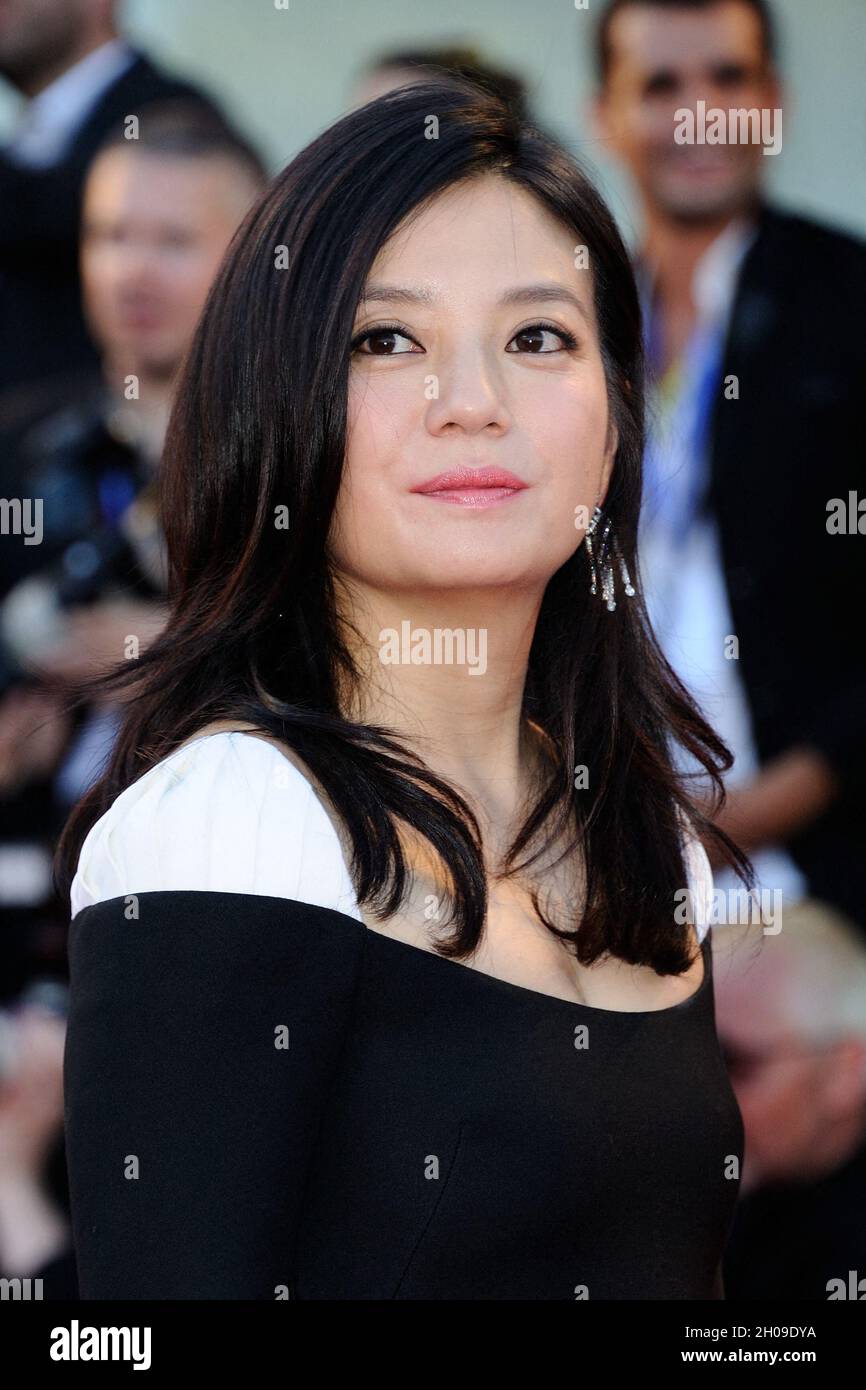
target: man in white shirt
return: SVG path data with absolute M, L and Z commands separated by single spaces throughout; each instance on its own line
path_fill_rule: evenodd
M 766 903 L 792 908 L 808 893 L 825 897 L 866 925 L 862 857 L 856 846 L 863 815 L 864 765 L 863 664 L 846 642 L 835 596 L 849 587 L 857 561 L 851 546 L 827 540 L 824 498 L 835 495 L 833 478 L 857 479 L 852 430 L 862 354 L 848 349 L 840 285 L 859 303 L 863 285 L 863 247 L 828 228 L 770 210 L 760 195 L 766 150 L 755 140 L 680 143 L 675 137 L 679 111 L 728 109 L 769 113 L 781 124 L 781 88 L 774 64 L 775 31 L 766 0 L 609 0 L 598 29 L 600 91 L 596 111 L 606 142 L 628 167 L 640 196 L 644 225 L 638 269 L 646 327 L 650 411 L 641 535 L 641 577 L 656 632 L 669 660 L 735 756 L 719 824 L 751 855 Z M 831 463 L 821 480 L 813 451 L 819 444 Z M 717 887 L 735 890 L 739 881 L 720 869 Z M 817 264 L 819 273 L 803 286 L 802 265 Z M 815 320 L 827 345 L 816 342 Z M 812 645 L 804 657 L 802 633 Z
M 650 390 L 652 411 L 647 453 L 645 499 L 641 529 L 641 562 L 652 623 L 670 661 L 699 702 L 716 731 L 736 756 L 727 780 L 727 790 L 752 784 L 760 771 L 747 696 L 740 677 L 735 628 L 727 593 L 717 525 L 709 509 L 698 511 L 700 480 L 707 461 L 697 456 L 706 442 L 695 437 L 702 426 L 702 372 L 709 368 L 715 389 L 738 270 L 756 232 L 751 219 L 734 218 L 701 255 L 692 277 L 691 291 L 695 309 L 693 334 L 675 367 L 677 382 L 665 392 L 663 383 Z M 791 907 L 807 894 L 807 879 L 781 844 L 753 845 L 751 855 L 769 927 L 782 904 Z M 741 883 L 731 869 L 715 868 L 716 892 L 737 894 Z M 653 328 L 652 277 L 646 269 L 640 276 L 646 323 Z M 698 766 L 685 760 L 686 769 L 696 771 Z M 692 490 L 693 505 L 683 492 Z

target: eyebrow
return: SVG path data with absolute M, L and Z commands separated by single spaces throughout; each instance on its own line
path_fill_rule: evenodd
M 508 289 L 497 302 L 502 306 L 546 302 L 564 302 L 575 308 L 588 325 L 590 320 L 586 306 L 578 294 L 565 285 L 554 282 L 542 282 Z M 435 304 L 437 297 L 434 291 L 425 287 L 416 288 L 371 284 L 365 288 L 361 302 L 378 302 L 382 303 L 403 302 L 431 305 Z

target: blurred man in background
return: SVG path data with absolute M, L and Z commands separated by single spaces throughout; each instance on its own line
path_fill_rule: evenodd
M 156 502 L 158 467 L 176 376 L 228 242 L 267 178 L 253 149 L 220 118 L 194 101 L 151 106 L 142 117 L 137 141 L 114 135 L 99 151 L 85 180 L 81 264 L 85 314 L 102 355 L 101 384 L 81 401 L 38 425 L 24 440 L 20 475 L 28 495 L 43 499 L 43 544 L 19 550 L 19 577 L 0 607 L 0 646 L 6 688 L 0 695 L 0 934 L 3 986 L 0 998 L 12 1007 L 0 1016 L 0 1274 L 43 1277 L 48 1299 L 74 1295 L 58 1137 L 62 1120 L 60 1092 L 50 1068 L 62 1066 L 62 1027 L 57 1031 L 57 986 L 64 978 L 69 903 L 54 901 L 49 858 L 69 807 L 90 785 L 113 742 L 118 712 L 108 706 L 69 711 L 62 683 L 124 658 L 132 638 L 141 650 L 165 623 L 165 560 Z M 21 538 L 6 537 L 7 550 Z
M 728 951 L 723 938 L 738 934 L 739 928 L 716 927 L 715 995 L 717 1024 L 724 1055 L 744 1121 L 745 1151 L 740 1197 L 725 1261 L 724 1282 L 727 1299 L 829 1299 L 842 1280 L 848 1297 L 864 1295 L 848 1291 L 850 1270 L 866 1275 L 866 942 L 847 920 L 823 906 L 819 913 L 804 908 L 791 916 L 779 936 L 765 936 L 756 951 L 745 942 Z
M 520 119 L 529 119 L 526 85 L 516 74 L 489 63 L 476 48 L 456 45 L 447 45 L 440 47 L 390 50 L 375 57 L 363 69 L 356 85 L 354 104 L 359 106 L 401 86 L 426 79 L 433 80 L 449 75 L 467 78 L 489 88 L 508 100 Z
M 43 498 L 42 540 L 37 547 L 6 541 L 0 574 L 3 590 L 34 568 L 42 570 L 77 538 L 89 536 L 93 527 L 115 521 L 134 495 L 155 476 L 179 364 L 230 236 L 265 179 L 265 171 L 255 152 L 224 120 L 192 101 L 154 103 L 142 116 L 137 140 L 113 135 L 96 156 L 86 179 L 81 236 L 81 268 L 84 314 L 101 356 L 101 367 L 89 390 L 79 392 L 76 403 L 47 418 L 26 435 L 16 451 L 14 470 L 27 495 Z
M 736 756 L 720 823 L 753 857 L 761 888 L 780 894 L 786 911 L 807 898 L 833 904 L 866 928 L 866 651 L 851 620 L 866 582 L 866 552 L 861 535 L 830 531 L 827 506 L 865 485 L 861 423 L 866 345 L 860 326 L 866 306 L 866 250 L 857 240 L 767 205 L 760 184 L 783 133 L 773 22 L 765 0 L 611 0 L 598 26 L 598 123 L 609 148 L 627 165 L 639 194 L 644 226 L 638 269 L 646 318 L 652 406 L 642 530 L 642 572 L 653 621 L 669 658 Z M 701 113 L 723 113 L 723 143 L 707 142 Z M 760 119 L 732 126 L 727 114 L 751 111 Z M 718 886 L 734 887 L 732 877 L 720 872 Z
M 153 101 L 193 97 L 212 106 L 209 98 L 188 83 L 163 73 L 118 35 L 115 0 L 0 0 L 0 73 L 26 100 L 18 127 L 0 153 L 0 433 L 10 433 L 71 394 L 75 373 L 97 366 L 97 353 L 81 316 L 77 247 L 81 192 L 85 171 L 96 149 L 110 133 L 119 133 Z

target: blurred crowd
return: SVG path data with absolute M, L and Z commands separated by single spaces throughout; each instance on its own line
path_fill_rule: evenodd
M 673 113 L 679 108 L 783 109 L 775 20 L 764 0 L 610 0 L 595 27 L 594 137 L 627 168 L 639 201 L 643 232 L 634 258 L 644 311 L 651 408 L 641 535 L 641 579 L 665 653 L 735 755 L 720 823 L 753 857 L 760 890 L 745 905 L 739 883 L 717 865 L 714 930 L 716 1011 L 722 1051 L 746 1124 L 746 1158 L 724 1276 L 728 1299 L 826 1299 L 831 1281 L 866 1273 L 866 656 L 858 619 L 866 552 L 848 499 L 865 488 L 858 409 L 866 376 L 862 330 L 866 250 L 854 237 L 771 204 L 762 187 L 767 165 L 759 141 L 678 144 Z M 54 893 L 50 857 L 67 813 L 98 775 L 116 732 L 119 709 L 75 697 L 71 682 L 142 650 L 165 623 L 167 575 L 158 501 L 160 456 L 179 367 L 228 241 L 269 175 L 261 156 L 208 92 L 163 70 L 119 33 L 113 0 L 5 0 L 0 6 L 0 73 L 23 97 L 19 123 L 0 153 L 0 1158 L 0 1275 L 42 1277 L 45 1298 L 74 1298 L 77 1292 L 64 1169 L 62 1075 L 69 906 Z M 471 49 L 429 47 L 376 54 L 358 71 L 351 104 L 448 70 L 496 86 L 522 115 L 533 118 L 524 81 Z M 829 526 L 832 499 L 844 499 L 854 525 Z M 574 112 L 576 146 L 587 119 Z

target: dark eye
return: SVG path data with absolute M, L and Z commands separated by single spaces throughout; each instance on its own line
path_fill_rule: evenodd
M 649 75 L 644 84 L 643 90 L 646 97 L 654 97 L 669 96 L 679 88 L 679 78 L 675 72 L 667 70 L 660 70 Z
M 377 328 L 369 329 L 358 335 L 352 342 L 351 348 L 353 352 L 360 350 L 363 345 L 370 344 L 370 350 L 363 352 L 359 355 L 385 356 L 404 355 L 407 351 L 411 352 L 412 348 L 395 349 L 393 343 L 398 340 L 411 344 L 415 342 L 397 326 L 383 326 Z
M 513 350 L 538 355 L 570 349 L 574 349 L 577 345 L 577 339 L 569 332 L 552 324 L 542 323 L 537 323 L 520 330 L 511 341 L 512 343 L 523 342 L 523 349 L 511 349 L 510 344 L 505 351 Z M 560 343 L 559 347 L 544 347 L 544 341 L 545 335 L 559 338 Z
M 179 230 L 166 230 L 161 237 L 161 241 L 163 246 L 168 249 L 186 249 L 194 244 L 194 238 L 186 232 Z
M 717 85 L 723 87 L 738 87 L 748 80 L 752 74 L 746 66 L 732 62 L 725 64 L 721 64 L 714 70 L 713 75 Z

